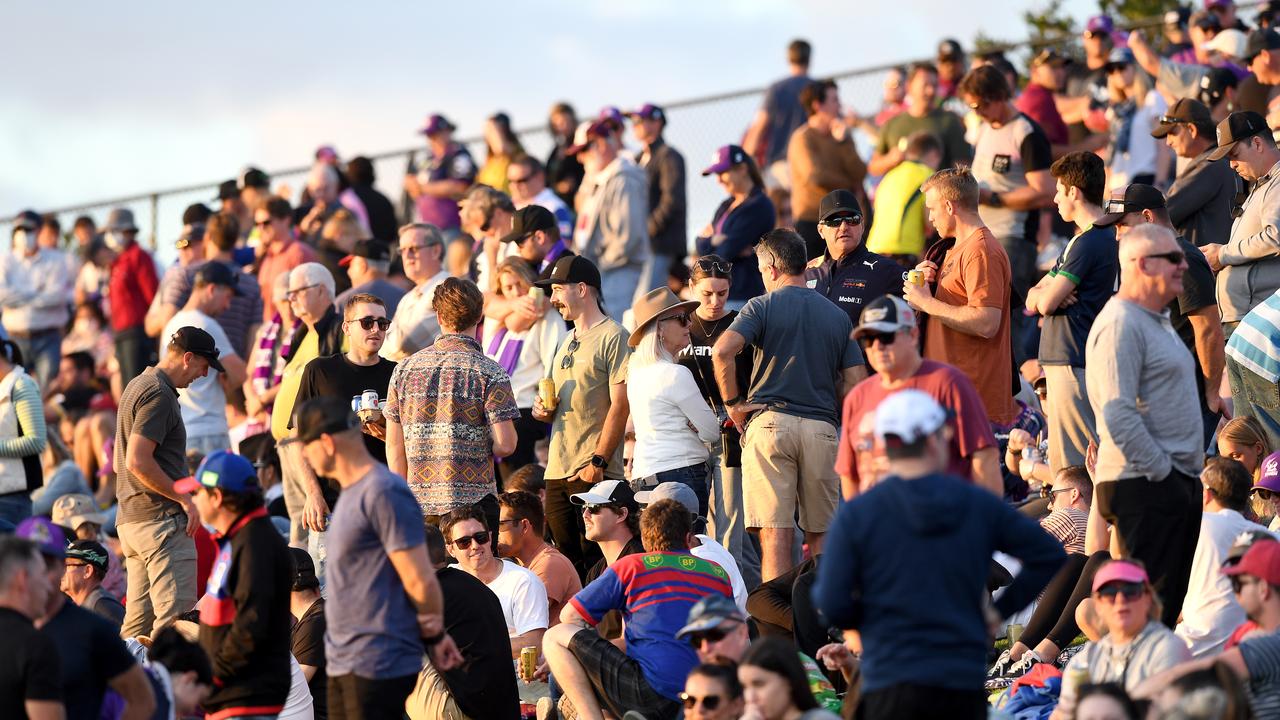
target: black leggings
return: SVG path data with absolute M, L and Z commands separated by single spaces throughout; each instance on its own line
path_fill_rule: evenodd
M 506 481 L 513 473 L 528 464 L 536 462 L 535 447 L 537 442 L 548 437 L 549 425 L 533 418 L 531 409 L 520 408 L 520 418 L 515 420 L 513 424 L 517 435 L 517 444 L 512 453 L 497 464 L 501 483 Z
M 1069 555 L 1066 563 L 1047 586 L 1022 635 L 1021 642 L 1033 650 L 1042 640 L 1047 639 L 1058 647 L 1060 651 L 1072 643 L 1081 632 L 1074 618 L 1076 610 L 1081 602 L 1091 595 L 1093 577 L 1100 565 L 1111 558 L 1108 552 L 1101 551 L 1089 556 L 1078 554 Z M 1053 658 L 1042 658 L 1051 663 Z

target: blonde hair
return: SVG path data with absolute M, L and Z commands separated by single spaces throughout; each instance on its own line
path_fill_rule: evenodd
M 659 339 L 658 326 L 658 321 L 656 320 L 644 329 L 640 340 L 634 349 L 629 363 L 628 375 L 631 369 L 648 366 L 660 362 L 674 362 L 674 358 Z
M 977 212 L 980 194 L 978 183 L 968 167 L 963 165 L 941 170 L 929 177 L 921 186 L 922 193 L 936 190 L 939 196 L 944 200 L 951 202 L 962 209 Z
M 1253 417 L 1241 415 L 1236 417 L 1229 421 L 1218 431 L 1218 442 L 1225 440 L 1240 445 L 1260 447 L 1258 467 L 1253 470 L 1252 474 L 1256 481 L 1259 474 L 1262 459 L 1271 454 L 1272 450 L 1265 432 L 1259 421 Z

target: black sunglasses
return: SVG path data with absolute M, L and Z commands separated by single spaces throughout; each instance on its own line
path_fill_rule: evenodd
M 508 178 L 509 184 L 523 184 L 529 182 L 533 176 L 533 174 L 531 174 L 521 178 Z
M 693 269 L 706 273 L 719 273 L 725 276 L 730 274 L 732 267 L 732 263 L 727 261 L 721 262 L 702 258 L 694 262 Z
M 701 647 L 704 642 L 717 643 L 723 640 L 729 634 L 730 630 L 721 627 L 718 627 L 707 630 L 690 634 L 688 638 L 690 644 L 695 650 Z
M 1073 488 L 1068 487 L 1059 489 L 1052 489 L 1051 486 L 1046 485 L 1042 485 L 1040 489 L 1040 496 L 1043 498 L 1052 500 L 1058 493 L 1070 492 Z
M 692 710 L 700 703 L 705 710 L 709 711 L 713 711 L 717 710 L 723 698 L 718 695 L 708 695 L 700 698 L 689 694 L 685 692 L 681 692 L 679 697 L 686 710 Z
M 1255 488 L 1251 492 L 1265 502 L 1269 502 L 1276 496 L 1276 492 L 1263 488 Z
M 658 322 L 665 321 L 674 321 L 681 325 L 681 326 L 688 327 L 691 322 L 690 316 L 687 312 L 675 315 L 660 318 Z
M 612 511 L 616 514 L 619 514 L 618 509 L 615 505 L 609 504 L 588 504 L 584 506 L 584 513 L 591 515 L 596 515 L 606 509 Z
M 896 342 L 897 336 L 897 332 L 880 332 L 876 333 L 868 333 L 859 337 L 859 342 L 866 347 L 870 347 L 877 341 L 883 346 L 887 346 Z
M 264 227 L 268 226 L 272 222 L 272 218 L 268 218 L 268 219 L 254 222 L 257 227 Z
M 1172 264 L 1175 265 L 1182 263 L 1185 258 L 1185 254 L 1180 251 L 1169 251 L 1171 252 L 1163 253 L 1150 254 L 1143 256 L 1145 259 L 1156 258 L 1163 259 Z
M 572 368 L 574 353 L 581 347 L 580 343 L 575 337 L 566 347 L 566 354 L 561 363 L 561 368 L 565 370 Z
M 1126 600 L 1133 601 L 1137 600 L 1145 594 L 1146 588 L 1143 583 L 1135 582 L 1113 582 L 1105 585 L 1097 591 L 1099 597 L 1110 601 L 1114 601 L 1118 595 L 1123 595 Z
M 381 330 L 385 331 L 389 328 L 391 321 L 384 317 L 378 317 L 368 316 L 357 319 L 361 328 L 366 331 L 372 330 L 375 325 Z
M 485 545 L 489 543 L 491 534 L 487 531 L 482 531 L 470 536 L 463 536 L 448 542 L 451 544 L 464 551 L 469 549 L 473 540 L 480 545 Z
M 823 225 L 830 228 L 837 228 L 846 223 L 856 227 L 862 224 L 862 215 L 854 214 L 841 216 L 827 219 L 822 221 Z

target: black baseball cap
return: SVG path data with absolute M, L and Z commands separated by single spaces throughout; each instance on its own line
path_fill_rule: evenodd
M 851 214 L 862 217 L 862 210 L 855 195 L 850 190 L 838 189 L 829 193 L 821 199 L 819 211 L 819 223 L 837 214 Z
M 1231 69 L 1225 68 L 1209 68 L 1207 73 L 1201 77 L 1195 98 L 1207 106 L 1212 106 L 1221 101 L 1228 88 L 1236 88 L 1240 82 Z
M 310 398 L 297 409 L 294 419 L 294 426 L 297 432 L 297 442 L 309 443 L 319 439 L 322 435 L 338 433 L 360 427 L 360 421 L 351 408 L 349 400 L 328 396 Z
M 339 265 L 344 267 L 349 265 L 354 257 L 360 257 L 372 260 L 391 261 L 390 246 L 384 242 L 372 239 L 363 239 L 356 242 L 351 253 L 340 260 Z
M 1166 114 L 1162 116 L 1156 128 L 1151 131 L 1151 136 L 1155 138 L 1164 138 L 1178 124 L 1194 124 L 1201 128 L 1211 128 L 1213 124 L 1209 109 L 1198 100 L 1191 98 L 1181 98 L 1175 104 Z
M 204 330 L 193 326 L 185 326 L 178 329 L 171 338 L 171 343 L 176 347 L 186 352 L 190 352 L 207 360 L 210 367 L 221 373 L 225 373 L 225 369 L 219 360 L 220 354 L 212 336 Z
M 239 186 L 236 179 L 230 179 L 219 184 L 218 194 L 215 200 L 222 201 L 240 198 Z
M 96 541 L 88 540 L 79 540 L 70 544 L 66 551 L 66 557 L 69 561 L 73 559 L 82 561 L 93 566 L 105 574 L 109 566 L 109 554 L 105 547 Z
M 254 167 L 248 167 L 239 176 L 237 185 L 238 189 L 253 188 L 265 189 L 269 187 L 270 179 L 266 172 Z
M 513 216 L 512 225 L 512 230 L 501 238 L 502 243 L 515 242 L 519 243 L 537 231 L 546 231 L 557 227 L 557 222 L 552 212 L 546 208 L 539 205 L 529 205 L 516 211 Z
M 209 261 L 197 269 L 194 278 L 194 284 L 201 285 L 215 284 L 230 287 L 236 296 L 244 296 L 243 291 L 238 288 L 238 276 L 226 265 L 217 261 Z
M 1272 132 L 1263 116 L 1253 111 L 1239 111 L 1231 114 L 1217 125 L 1217 138 L 1218 148 L 1209 154 L 1209 160 L 1217 160 L 1226 156 L 1230 151 L 1236 142 L 1248 139 L 1256 135 L 1264 135 L 1269 136 Z
M 599 271 L 592 262 L 579 255 L 563 256 L 556 261 L 549 276 L 534 283 L 534 286 L 548 288 L 555 284 L 565 284 L 584 283 L 599 290 L 601 289 L 601 279 Z
M 184 225 L 201 224 L 205 223 L 213 214 L 212 210 L 202 203 L 194 203 L 186 207 L 181 218 Z
M 1166 201 L 1164 195 L 1155 187 L 1145 184 L 1132 184 L 1122 189 L 1114 190 L 1104 206 L 1106 213 L 1093 223 L 1094 227 L 1105 227 L 1112 226 L 1127 214 L 1144 210 L 1166 208 Z
M 1241 59 L 1246 66 L 1251 63 L 1254 57 L 1264 51 L 1280 49 L 1280 34 L 1272 29 L 1260 29 L 1252 32 L 1247 39 L 1245 54 Z
M 293 563 L 294 570 L 291 585 L 291 592 L 319 588 L 319 582 L 316 575 L 314 563 L 308 552 L 300 548 L 290 547 L 289 550 Z
M 962 59 L 964 55 L 963 49 L 957 40 L 948 38 L 940 42 L 937 49 L 937 59 L 942 60 L 955 60 Z

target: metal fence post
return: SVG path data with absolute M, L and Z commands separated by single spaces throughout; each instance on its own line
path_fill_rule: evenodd
M 150 220 L 151 224 L 150 243 L 150 249 L 154 252 L 158 246 L 158 221 L 160 192 L 150 194 Z

